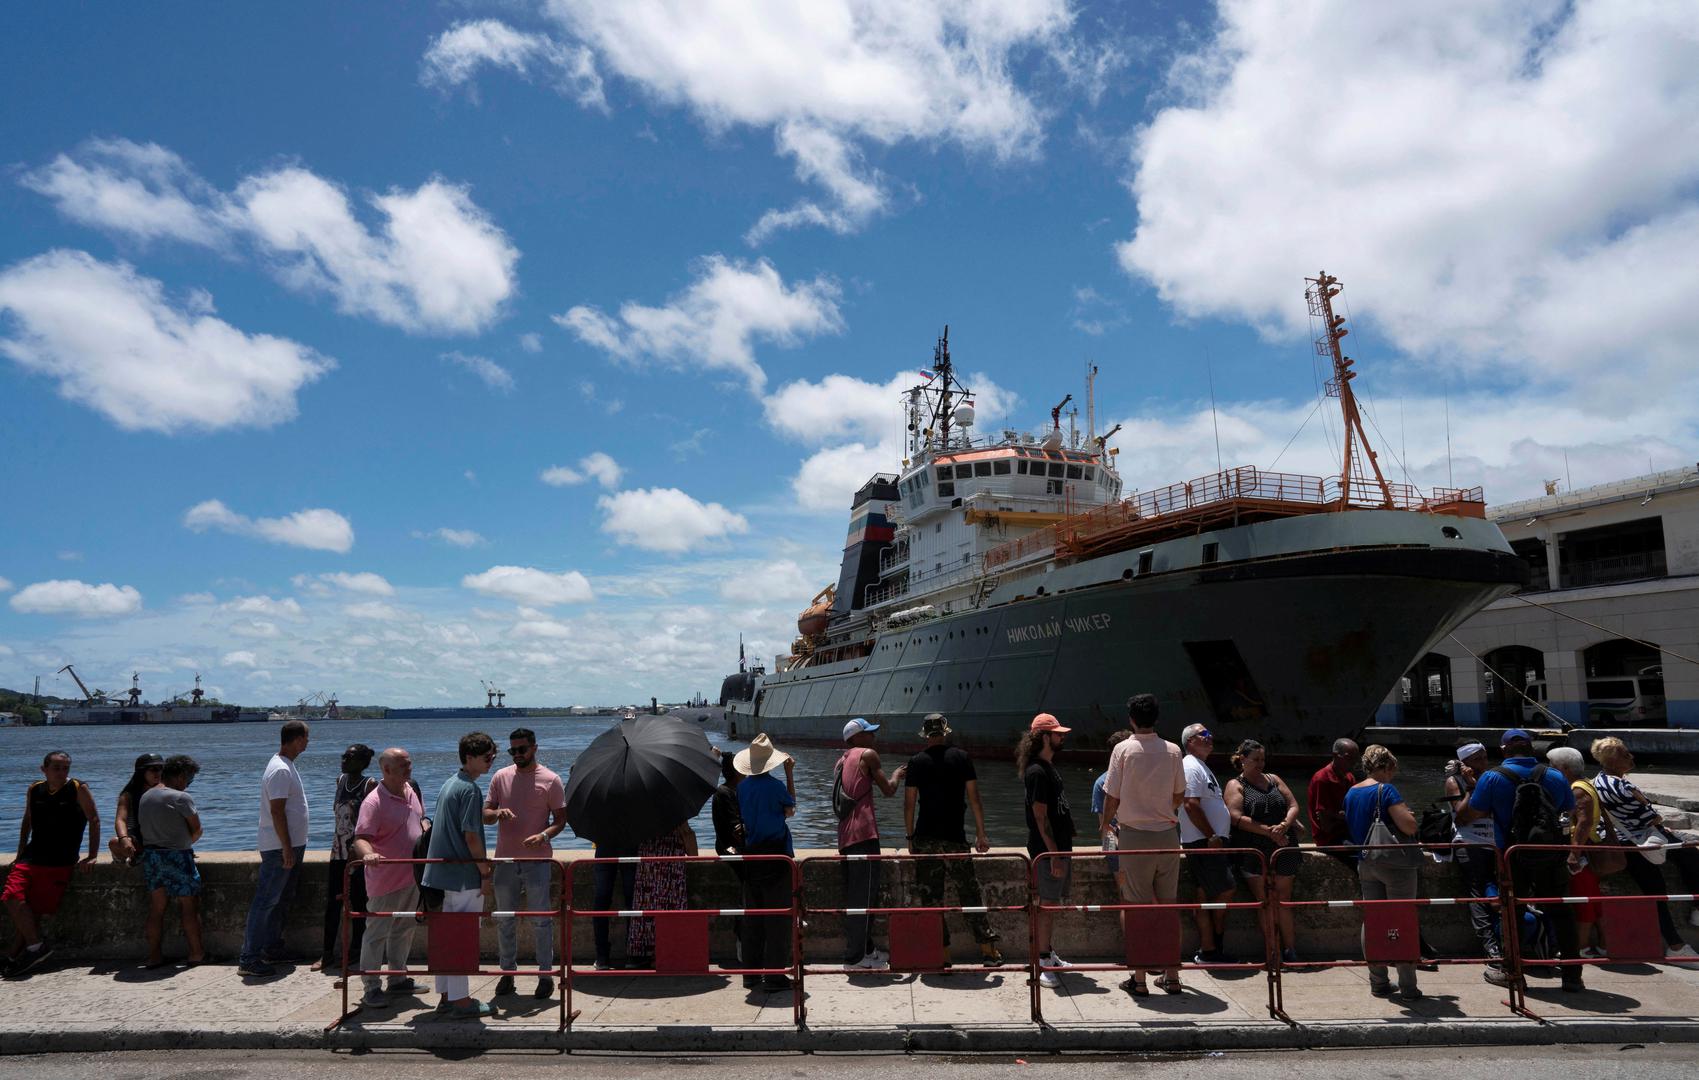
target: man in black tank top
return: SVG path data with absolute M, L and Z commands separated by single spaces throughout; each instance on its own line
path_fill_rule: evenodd
M 88 787 L 70 776 L 71 758 L 61 750 L 46 754 L 42 766 L 44 780 L 33 783 L 28 790 L 17 856 L 0 897 L 19 932 L 4 972 L 6 978 L 16 978 L 45 961 L 53 949 L 41 940 L 40 917 L 57 913 L 74 868 L 94 863 L 99 849 L 99 815 Z M 78 857 L 85 829 L 88 833 L 88 856 L 79 862 Z

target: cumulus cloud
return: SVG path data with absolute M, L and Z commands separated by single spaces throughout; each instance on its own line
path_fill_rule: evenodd
M 258 661 L 255 653 L 248 650 L 236 650 L 224 654 L 221 658 L 221 665 L 228 667 L 239 667 L 256 668 Z
M 574 98 L 581 106 L 606 110 L 602 81 L 592 53 L 587 47 L 566 45 L 546 35 L 522 32 L 496 19 L 462 21 L 432 40 L 422 61 L 421 83 L 446 90 L 463 87 L 475 96 L 476 86 L 474 78 L 479 68 L 485 66 L 506 70 L 527 79 L 538 78 L 551 83 L 561 94 Z
M 552 466 L 542 471 L 539 477 L 543 482 L 552 486 L 573 486 L 594 478 L 603 488 L 612 489 L 617 488 L 625 470 L 606 452 L 596 451 L 580 459 L 576 469 L 563 466 Z
M 521 335 L 518 340 L 522 349 L 529 353 L 540 353 L 543 347 L 542 336 L 537 332 L 528 332 Z
M 374 230 L 357 217 L 355 201 L 344 188 L 300 166 L 284 166 L 243 178 L 231 193 L 219 192 L 200 179 L 174 154 L 158 145 L 106 140 L 89 144 L 24 177 L 24 184 L 52 199 L 67 218 L 144 240 L 169 239 L 204 245 L 249 244 L 284 283 L 299 290 L 329 294 L 344 313 L 368 317 L 416 333 L 472 333 L 493 322 L 515 290 L 518 253 L 506 235 L 471 198 L 468 188 L 435 176 L 411 191 L 398 187 L 360 199 L 381 219 Z
M 13 583 L 8 579 L 0 575 L 0 592 L 6 592 L 12 590 L 14 587 Z
M 748 236 L 757 243 L 776 230 L 810 224 L 844 232 L 858 228 L 890 203 L 889 183 L 864 160 L 863 146 L 947 142 L 1000 161 L 1033 158 L 1041 145 L 1041 108 L 1016 80 L 1015 69 L 1032 54 L 1047 55 L 1067 70 L 1078 65 L 1079 48 L 1067 40 L 1073 17 L 1065 0 L 927 5 L 897 0 L 824 0 L 801 7 L 750 6 L 732 1 L 679 4 L 648 0 L 603 4 L 587 0 L 551 0 L 547 7 L 566 40 L 590 48 L 603 69 L 627 80 L 655 101 L 688 109 L 715 132 L 739 126 L 772 131 L 777 152 L 794 161 L 798 178 L 819 188 L 824 198 L 807 198 L 763 216 Z
M 142 609 L 142 596 L 133 586 L 106 583 L 90 584 L 77 580 L 56 580 L 27 584 L 9 599 L 10 606 L 19 613 L 95 617 L 110 617 L 134 614 Z
M 407 618 L 407 613 L 398 607 L 381 601 L 368 601 L 347 605 L 343 608 L 344 614 L 354 619 L 389 622 L 395 622 Z
M 60 395 L 102 413 L 122 429 L 171 432 L 248 426 L 269 427 L 295 418 L 299 390 L 334 367 L 334 362 L 307 347 L 284 338 L 245 332 L 214 316 L 206 294 L 173 304 L 160 281 L 140 275 L 128 264 L 103 262 L 81 251 L 55 250 L 0 270 L 0 310 L 11 315 L 12 333 L 0 339 L 0 351 L 25 369 L 57 380 Z
M 714 255 L 700 261 L 694 282 L 659 308 L 627 301 L 615 318 L 592 306 L 576 306 L 553 320 L 589 345 L 628 362 L 651 362 L 678 368 L 698 367 L 712 371 L 727 371 L 742 379 L 753 393 L 761 391 L 767 377 L 753 354 L 756 341 L 792 348 L 811 336 L 842 332 L 843 322 L 837 304 L 839 289 L 824 276 L 788 286 L 768 261 L 741 262 Z
M 195 505 L 184 514 L 184 526 L 197 532 L 213 529 L 234 534 L 264 539 L 270 542 L 311 549 L 347 553 L 354 544 L 354 530 L 346 518 L 332 510 L 320 508 L 302 510 L 283 517 L 254 519 L 234 512 L 219 500 L 211 499 Z
M 1130 186 L 1140 216 L 1137 230 L 1119 249 L 1120 262 L 1183 315 L 1243 319 L 1274 335 L 1308 331 L 1296 292 L 1303 277 L 1325 267 L 1347 281 L 1354 312 L 1407 352 L 1555 392 L 1566 387 L 1589 403 L 1590 419 L 1641 403 L 1647 386 L 1693 388 L 1692 342 L 1699 337 L 1699 208 L 1692 203 L 1699 163 L 1699 13 L 1692 5 L 1624 4 L 1599 0 L 1441 4 L 1416 9 L 1340 2 L 1289 6 L 1226 2 L 1213 39 L 1175 66 L 1172 90 L 1182 101 L 1158 112 L 1136 141 Z
M 376 596 L 394 596 L 395 588 L 382 576 L 372 572 L 332 572 L 317 575 L 317 580 L 336 588 L 351 592 Z
M 820 590 L 821 585 L 811 581 L 796 560 L 782 559 L 734 572 L 721 580 L 719 591 L 721 598 L 729 602 L 746 604 L 793 603 L 799 607 Z
M 492 389 L 506 393 L 511 392 L 516 382 L 508 370 L 485 357 L 450 351 L 442 355 L 442 359 L 472 373 Z
M 464 576 L 462 586 L 486 595 L 545 609 L 561 604 L 588 602 L 594 598 L 589 580 L 579 571 L 556 573 L 530 567 L 495 566 L 481 573 Z
M 447 527 L 440 527 L 428 533 L 414 532 L 414 538 L 434 539 L 451 546 L 462 548 L 471 548 L 489 543 L 485 537 L 473 530 L 456 529 Z
M 236 597 L 222 605 L 224 610 L 234 613 L 300 619 L 305 615 L 299 602 L 292 598 L 275 599 L 268 595 Z
M 601 529 L 624 543 L 645 550 L 673 554 L 682 554 L 728 536 L 747 532 L 748 524 L 745 518 L 715 502 L 703 503 L 675 488 L 654 488 L 625 491 L 600 497 L 597 504 L 605 514 Z

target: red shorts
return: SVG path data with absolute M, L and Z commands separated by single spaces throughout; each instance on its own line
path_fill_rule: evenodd
M 1565 893 L 1571 896 L 1595 897 L 1601 895 L 1599 879 L 1591 868 L 1584 868 L 1571 877 Z M 1589 924 L 1599 921 L 1602 905 L 1597 901 L 1573 906 L 1576 921 Z
M 71 879 L 74 866 L 36 866 L 22 861 L 13 865 L 0 898 L 4 902 L 21 901 L 36 915 L 52 915 L 59 909 Z

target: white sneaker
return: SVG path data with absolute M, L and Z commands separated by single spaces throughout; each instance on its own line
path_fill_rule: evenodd
M 876 957 L 880 962 L 885 963 L 888 967 L 889 959 L 889 953 L 885 950 L 876 947 L 868 954 L 868 957 Z
M 1582 958 L 1591 959 L 1605 959 L 1608 955 L 1605 950 L 1598 948 L 1589 946 L 1581 949 L 1580 954 Z
M 1045 970 L 1040 973 L 1039 980 L 1042 986 L 1049 988 L 1056 988 L 1060 986 L 1060 980 L 1055 971 Z
M 1689 926 L 1699 929 L 1699 904 L 1694 904 L 1689 912 L 1688 921 Z
M 1692 946 L 1684 944 L 1678 947 L 1667 947 L 1665 954 L 1666 959 L 1689 960 L 1699 960 L 1699 952 L 1696 952 Z
M 1071 968 L 1073 965 L 1059 957 L 1053 950 L 1044 962 L 1046 966 L 1057 968 Z
M 881 958 L 878 953 L 865 955 L 859 962 L 844 965 L 845 971 L 887 971 L 891 969 L 887 959 Z

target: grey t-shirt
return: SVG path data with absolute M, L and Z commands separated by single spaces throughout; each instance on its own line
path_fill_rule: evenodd
M 139 802 L 138 814 L 148 847 L 181 850 L 192 848 L 191 831 L 188 819 L 197 813 L 195 803 L 188 793 L 160 784 L 146 791 Z

